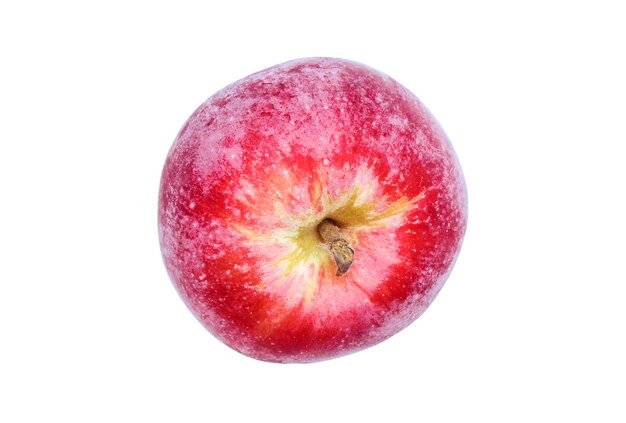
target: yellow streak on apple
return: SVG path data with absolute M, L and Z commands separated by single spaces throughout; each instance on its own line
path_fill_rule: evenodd
M 273 275 L 271 279 L 278 283 L 296 283 L 300 284 L 303 304 L 308 305 L 325 283 L 342 284 L 348 283 L 335 275 L 336 267 L 328 248 L 323 242 L 316 228 L 323 219 L 329 218 L 336 222 L 344 235 L 355 251 L 354 266 L 359 266 L 359 248 L 375 248 L 375 246 L 358 245 L 359 233 L 387 226 L 396 226 L 399 222 L 391 223 L 390 219 L 401 216 L 424 197 L 424 192 L 411 199 L 403 197 L 391 202 L 387 197 L 377 196 L 378 181 L 365 169 L 352 183 L 353 185 L 337 198 L 332 198 L 322 189 L 324 182 L 315 178 L 310 200 L 314 212 L 297 216 L 291 215 L 280 201 L 273 201 L 274 215 L 280 215 L 280 220 L 286 224 L 281 228 L 258 230 L 250 229 L 240 225 L 232 225 L 256 248 L 266 248 L 282 244 L 289 252 L 279 257 L 269 257 L 264 267 L 266 272 Z M 256 289 L 264 289 L 266 285 L 259 285 Z

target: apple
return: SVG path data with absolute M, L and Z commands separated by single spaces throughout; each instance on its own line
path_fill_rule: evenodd
M 437 121 L 417 98 L 393 79 L 364 65 L 334 58 L 309 58 L 284 63 L 246 77 L 214 94 L 195 111 L 179 132 L 165 162 L 161 180 L 158 211 L 160 243 L 164 262 L 173 284 L 192 313 L 218 339 L 240 353 L 269 362 L 313 362 L 349 354 L 382 342 L 416 320 L 434 299 L 450 273 L 461 246 L 467 219 L 467 196 L 462 172 L 452 146 Z

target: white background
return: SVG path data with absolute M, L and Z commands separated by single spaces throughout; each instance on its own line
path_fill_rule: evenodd
M 0 17 L 0 422 L 217 422 L 230 421 L 313 422 L 352 421 L 427 422 L 578 421 L 621 422 L 626 420 L 625 194 L 624 147 L 626 139 L 626 16 L 617 2 L 416 2 L 342 2 L 337 0 L 310 2 L 107 2 L 2 2 Z M 388 74 L 413 91 L 432 111 L 451 138 L 465 171 L 470 201 L 470 221 L 463 250 L 452 276 L 431 308 L 412 326 L 377 347 L 344 358 L 308 365 L 281 365 L 259 362 L 235 353 L 210 336 L 190 314 L 171 286 L 161 261 L 156 230 L 156 204 L 161 167 L 176 133 L 195 108 L 214 92 L 243 76 L 281 62 L 307 56 L 336 56 L 363 62 Z

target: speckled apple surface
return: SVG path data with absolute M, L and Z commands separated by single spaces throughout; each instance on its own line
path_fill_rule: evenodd
M 159 234 L 165 266 L 178 292 L 198 320 L 215 336 L 230 347 L 256 359 L 275 362 L 312 362 L 348 354 L 381 342 L 416 320 L 434 299 L 447 278 L 459 252 L 467 221 L 467 204 L 464 178 L 451 144 L 435 119 L 416 97 L 390 77 L 353 61 L 325 58 L 313 58 L 288 62 L 246 77 L 213 95 L 193 113 L 180 131 L 168 155 L 162 174 L 159 202 Z M 315 228 L 326 217 L 335 221 L 354 249 L 354 261 L 346 275 L 336 276 L 337 266 Z

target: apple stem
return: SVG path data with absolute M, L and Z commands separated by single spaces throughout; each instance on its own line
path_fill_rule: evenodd
M 342 276 L 347 272 L 354 259 L 354 251 L 350 244 L 335 222 L 333 220 L 326 218 L 317 227 L 318 232 L 323 241 L 329 248 L 335 262 L 338 268 L 336 276 Z

